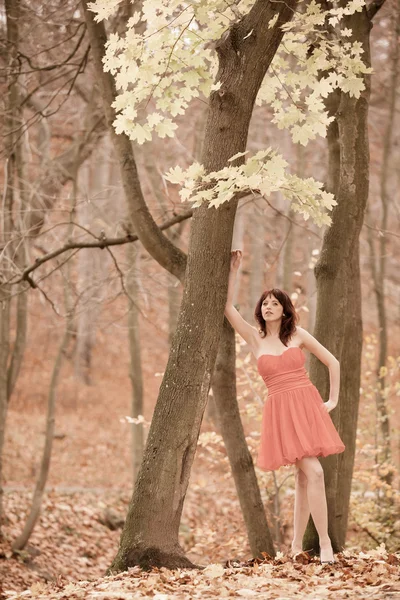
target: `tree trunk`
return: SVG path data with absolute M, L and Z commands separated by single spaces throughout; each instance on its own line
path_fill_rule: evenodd
M 91 377 L 92 355 L 95 342 L 96 330 L 100 304 L 100 296 L 99 273 L 106 271 L 108 255 L 97 250 L 84 248 L 80 250 L 77 257 L 78 267 L 78 278 L 77 287 L 80 298 L 80 304 L 76 319 L 76 343 L 74 360 L 75 364 L 75 375 L 87 385 L 91 385 Z M 96 225 L 96 215 L 99 211 L 98 205 L 94 210 L 90 197 L 100 198 L 102 193 L 108 184 L 105 152 L 95 152 L 95 166 L 90 165 L 88 160 L 79 171 L 77 195 L 86 199 L 75 208 L 80 223 L 86 227 L 90 226 L 93 232 L 99 235 L 101 226 Z M 81 160 L 77 156 L 77 169 Z
M 7 370 L 9 347 L 10 306 L 9 295 L 9 288 L 1 285 L 0 290 L 0 538 L 3 519 L 3 452 L 5 437 L 5 432 L 8 402 L 8 385 Z
M 12 544 L 13 551 L 18 551 L 23 549 L 26 545 L 33 531 L 40 513 L 44 491 L 48 477 L 54 437 L 56 403 L 57 395 L 57 388 L 65 351 L 70 340 L 72 329 L 72 319 L 68 319 L 66 323 L 66 328 L 58 350 L 54 365 L 49 389 L 45 437 L 45 441 L 40 470 L 32 500 L 31 509 L 22 532 Z
M 314 335 L 341 362 L 341 375 L 340 398 L 338 406 L 331 414 L 333 422 L 347 441 L 346 449 L 341 458 L 347 465 L 346 479 L 341 475 L 340 479 L 341 491 L 337 493 L 339 456 L 335 454 L 320 459 L 324 469 L 329 518 L 329 532 L 335 552 L 341 549 L 338 522 L 338 517 L 343 518 L 347 513 L 344 506 L 348 506 L 349 497 L 344 498 L 343 490 L 349 491 L 354 462 L 356 431 L 353 427 L 357 420 L 360 382 L 359 369 L 354 366 L 361 363 L 362 328 L 360 304 L 351 306 L 352 288 L 358 288 L 359 282 L 353 278 L 359 276 L 359 270 L 352 267 L 358 245 L 368 194 L 369 170 L 369 153 L 367 123 L 370 86 L 370 79 L 367 75 L 364 80 L 366 87 L 358 100 L 341 92 L 339 108 L 336 117 L 338 137 L 333 136 L 329 146 L 330 173 L 336 173 L 339 179 L 331 184 L 336 191 L 337 204 L 332 213 L 332 224 L 325 234 L 321 254 L 315 269 L 318 295 L 316 321 Z M 353 30 L 353 41 L 358 40 L 364 47 L 364 62 L 370 67 L 369 36 L 371 25 L 365 8 L 360 12 L 346 18 L 344 25 Z M 310 366 L 310 377 L 321 393 L 322 398 L 328 399 L 329 391 L 328 371 L 322 363 L 312 356 Z M 305 548 L 319 552 L 319 543 L 315 528 L 309 522 L 303 542 Z M 345 338 L 347 328 L 352 327 L 348 319 L 354 319 L 360 326 L 351 338 Z M 356 395 L 350 398 L 345 387 L 350 379 Z M 341 505 L 341 516 L 336 509 L 337 498 Z M 341 530 L 346 529 L 347 524 L 342 523 Z M 348 352 L 352 352 L 350 361 Z
M 13 207 L 15 199 L 16 180 L 15 165 L 16 160 L 15 133 L 19 130 L 18 113 L 18 78 L 17 71 L 18 37 L 18 19 L 20 7 L 19 1 L 6 0 L 7 50 L 6 56 L 7 66 L 7 84 L 5 128 L 5 152 L 6 158 L 2 218 L 1 242 L 4 247 L 1 273 L 0 300 L 0 534 L 3 520 L 3 452 L 5 437 L 5 430 L 9 396 L 11 385 L 9 366 L 10 336 L 11 289 L 7 281 L 12 273 L 12 263 L 14 256 L 11 241 L 14 227 L 13 218 Z
M 141 355 L 141 347 L 139 323 L 139 314 L 138 305 L 139 301 L 138 286 L 138 270 L 140 249 L 134 244 L 128 244 L 127 249 L 127 260 L 129 267 L 126 280 L 126 286 L 128 294 L 128 304 L 129 308 L 128 317 L 128 328 L 130 359 L 130 376 L 132 388 L 132 408 L 131 412 L 132 418 L 136 419 L 139 415 L 143 415 L 143 379 Z M 132 455 L 133 483 L 135 483 L 143 457 L 144 439 L 143 423 L 132 423 Z
M 382 460 L 389 467 L 392 455 L 391 448 L 391 435 L 389 414 L 386 402 L 385 393 L 386 378 L 380 374 L 381 368 L 386 366 L 388 350 L 387 320 L 385 302 L 385 287 L 387 240 L 386 233 L 388 220 L 389 204 L 388 182 L 396 111 L 396 100 L 398 79 L 400 30 L 400 5 L 397 1 L 394 37 L 392 48 L 391 75 L 389 94 L 389 111 L 384 140 L 382 164 L 380 178 L 381 206 L 381 220 L 380 227 L 381 231 L 378 240 L 379 255 L 376 262 L 375 248 L 372 230 L 368 229 L 368 241 L 370 249 L 371 269 L 378 314 L 379 342 L 379 352 L 377 368 L 377 386 L 376 403 L 383 449 Z M 391 469 L 381 478 L 391 486 L 394 473 Z
M 226 296 L 232 233 L 237 201 L 232 201 L 216 210 L 203 206 L 196 210 L 193 218 L 185 280 L 185 288 L 177 328 L 155 410 L 142 463 L 122 535 L 120 549 L 111 567 L 111 571 L 123 570 L 136 564 L 146 567 L 154 565 L 172 567 L 191 566 L 177 540 L 182 509 L 217 351 Z M 256 95 L 282 37 L 280 26 L 292 17 L 294 0 L 282 5 L 259 0 L 242 20 L 228 31 L 217 45 L 220 63 L 217 79 L 224 82 L 219 91 L 211 93 L 202 162 L 208 172 L 222 168 L 235 153 L 245 150 L 249 124 Z M 113 141 L 122 169 L 121 174 L 134 228 L 146 249 L 169 271 L 181 278 L 184 261 L 183 255 L 158 232 L 142 200 L 135 166 L 127 137 L 113 133 Z M 106 40 L 103 26 L 94 22 L 83 1 L 91 43 L 102 82 L 107 120 L 112 123 L 114 114 L 110 107 L 113 100 L 113 90 L 107 75 L 101 72 L 102 49 Z M 279 17 L 273 28 L 268 29 L 268 23 L 277 12 Z
M 25 351 L 28 322 L 28 303 L 27 284 L 24 282 L 18 285 L 13 291 L 18 293 L 16 300 L 16 331 L 8 371 L 8 400 L 9 402 L 20 371 Z M 23 148 L 26 136 L 22 136 L 18 135 L 14 145 L 14 159 L 15 170 L 14 179 L 17 183 L 17 187 L 19 192 L 19 206 L 20 216 L 16 220 L 15 230 L 21 233 L 22 238 L 25 231 L 23 216 L 26 214 L 28 207 L 28 193 L 26 187 L 25 164 Z M 26 248 L 26 241 L 22 239 L 13 252 L 16 267 L 22 271 L 26 264 L 27 255 Z M 17 114 L 17 120 L 20 126 L 23 125 L 23 116 L 19 105 L 18 96 L 16 92 L 16 106 L 13 107 Z
M 337 538 L 338 548 L 344 548 L 346 538 L 353 470 L 356 450 L 356 439 L 360 393 L 362 347 L 363 341 L 361 333 L 363 329 L 361 307 L 362 303 L 359 256 L 359 242 L 354 247 L 353 253 L 350 259 L 348 277 L 351 284 L 348 290 L 347 312 L 345 321 L 344 338 L 346 342 L 343 346 L 341 357 L 340 418 L 338 425 L 338 432 L 346 448 L 344 452 L 338 455 L 338 472 L 340 476 L 340 483 L 337 487 L 336 498 L 336 520 L 332 525 L 337 531 Z
M 225 318 L 218 354 L 212 379 L 212 388 L 221 432 L 228 455 L 237 492 L 248 535 L 252 556 L 262 558 L 262 552 L 266 552 L 272 556 L 276 556 L 271 535 L 268 526 L 251 455 L 248 448 L 240 416 L 236 393 L 235 338 L 235 332 Z

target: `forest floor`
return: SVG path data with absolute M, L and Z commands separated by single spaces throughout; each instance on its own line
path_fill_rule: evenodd
M 365 552 L 347 550 L 336 555 L 336 565 L 320 565 L 317 558 L 304 553 L 292 559 L 285 548 L 277 553 L 275 560 L 267 556 L 264 561 L 252 560 L 248 551 L 240 514 L 227 513 L 231 495 L 214 494 L 210 488 L 188 491 L 187 506 L 181 528 L 181 539 L 191 559 L 205 568 L 201 570 L 182 570 L 170 571 L 164 568 L 146 572 L 134 567 L 125 573 L 107 577 L 103 576 L 117 550 L 120 530 L 111 531 L 104 523 L 107 508 L 115 515 L 124 516 L 129 498 L 129 491 L 101 490 L 81 491 L 73 489 L 57 489 L 47 493 L 40 520 L 25 550 L 17 555 L 12 554 L 9 542 L 18 534 L 29 504 L 29 493 L 21 490 L 7 491 L 5 496 L 7 513 L 6 540 L 0 546 L 0 600 L 15 598 L 135 599 L 170 600 L 204 598 L 252 598 L 285 600 L 289 598 L 336 599 L 342 598 L 373 599 L 379 600 L 400 598 L 400 554 L 390 554 L 382 547 Z M 196 502 L 201 498 L 203 510 L 208 507 L 214 516 L 205 523 L 196 510 Z
M 383 545 L 371 550 L 360 551 L 355 544 L 336 556 L 336 565 L 320 565 L 317 558 L 305 553 L 293 558 L 288 555 L 289 539 L 283 540 L 274 559 L 267 557 L 262 561 L 252 559 L 233 487 L 227 478 L 203 477 L 201 465 L 205 460 L 199 457 L 187 496 L 180 533 L 181 542 L 191 560 L 204 569 L 170 571 L 164 568 L 146 572 L 136 568 L 115 576 L 103 577 L 118 548 L 120 529 L 110 530 L 110 522 L 124 519 L 130 496 L 130 489 L 56 487 L 45 494 L 41 516 L 27 547 L 17 555 L 12 553 L 10 543 L 20 532 L 29 507 L 31 492 L 21 488 L 7 488 L 5 496 L 6 525 L 4 529 L 5 539 L 0 545 L 0 599 L 25 598 L 62 599 L 67 598 L 116 600 L 121 599 L 184 600 L 203 598 L 252 598 L 285 600 L 291 598 L 336 599 L 345 598 L 392 600 L 400 598 L 400 554 L 388 553 Z
M 147 573 L 137 568 L 108 578 L 103 576 L 115 555 L 121 530 L 110 530 L 109 523 L 113 517 L 123 519 L 129 500 L 129 490 L 59 488 L 49 491 L 46 495 L 40 520 L 26 548 L 16 556 L 12 554 L 10 542 L 19 533 L 29 506 L 30 493 L 21 489 L 6 490 L 5 498 L 7 524 L 5 528 L 5 540 L 0 546 L 0 598 L 44 598 L 121 599 L 184 600 L 193 598 L 245 598 L 280 599 L 293 598 L 334 599 L 345 598 L 394 599 L 400 597 L 400 553 L 390 554 L 382 547 L 367 551 L 346 550 L 336 555 L 336 565 L 320 565 L 317 558 L 304 553 L 292 559 L 284 545 L 274 559 L 267 557 L 262 561 L 251 559 L 239 511 L 231 510 L 235 507 L 231 486 L 208 481 L 202 484 L 190 485 L 181 528 L 181 540 L 189 558 L 204 568 L 200 570 L 177 570 L 157 569 Z M 226 487 L 226 494 L 221 494 L 221 487 Z M 206 512 L 211 518 L 204 519 Z
M 4 536 L 0 544 L 0 600 L 15 598 L 60 598 L 181 600 L 195 598 L 252 598 L 285 600 L 289 598 L 334 599 L 345 598 L 400 599 L 400 553 L 394 554 L 372 541 L 362 530 L 351 524 L 345 552 L 336 555 L 336 565 L 320 565 L 317 558 L 304 553 L 295 559 L 288 557 L 293 513 L 293 467 L 284 467 L 274 474 L 257 474 L 277 553 L 274 559 L 267 557 L 262 561 L 253 561 L 225 450 L 222 445 L 215 442 L 212 412 L 207 411 L 202 427 L 205 443 L 200 443 L 193 466 L 182 517 L 179 540 L 189 559 L 205 569 L 169 571 L 165 569 L 144 572 L 137 568 L 112 577 L 103 577 L 117 551 L 121 529 L 132 491 L 131 428 L 124 416 L 130 414 L 131 390 L 124 330 L 115 327 L 109 336 L 105 327 L 97 333 L 97 350 L 93 357 L 90 385 L 85 385 L 74 374 L 72 361 L 65 364 L 58 392 L 56 428 L 50 473 L 40 517 L 26 548 L 17 554 L 12 553 L 11 544 L 22 531 L 30 506 L 43 448 L 47 392 L 55 349 L 55 330 L 44 329 L 39 318 L 30 323 L 35 346 L 27 351 L 23 370 L 9 408 L 4 459 Z M 145 392 L 144 419 L 150 420 L 169 346 L 158 338 L 154 347 L 143 348 Z M 275 490 L 279 490 L 280 522 L 274 522 Z M 259 430 L 259 422 L 246 422 L 247 433 Z M 110 529 L 110 521 L 121 521 L 116 529 Z M 146 339 L 155 334 L 149 324 Z

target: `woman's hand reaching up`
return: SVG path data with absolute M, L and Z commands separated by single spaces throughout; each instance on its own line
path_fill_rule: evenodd
M 240 250 L 232 250 L 231 253 L 230 270 L 234 272 L 237 272 L 240 266 L 242 258 L 242 251 Z

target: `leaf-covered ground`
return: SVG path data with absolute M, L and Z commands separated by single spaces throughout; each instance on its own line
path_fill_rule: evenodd
M 16 556 L 12 554 L 9 541 L 20 531 L 29 502 L 29 493 L 10 492 L 5 495 L 8 520 L 5 530 L 7 540 L 0 545 L 0 599 L 25 598 L 62 599 L 66 598 L 99 599 L 124 599 L 181 600 L 200 598 L 252 598 L 285 600 L 291 598 L 335 599 L 344 598 L 392 599 L 400 597 L 400 553 L 387 553 L 383 545 L 365 553 L 347 550 L 336 555 L 336 565 L 320 565 L 318 559 L 305 553 L 293 557 L 281 550 L 274 559 L 267 557 L 262 561 L 243 558 L 249 554 L 239 512 L 228 517 L 225 512 L 231 500 L 228 493 L 224 500 L 214 495 L 213 490 L 202 490 L 195 485 L 189 493 L 188 506 L 196 507 L 201 497 L 204 508 L 214 502 L 215 518 L 201 526 L 200 520 L 195 527 L 196 509 L 186 511 L 181 528 L 181 538 L 190 558 L 206 568 L 199 570 L 183 570 L 171 571 L 164 569 L 147 572 L 134 568 L 125 573 L 103 578 L 104 571 L 109 566 L 117 548 L 120 530 L 111 531 L 104 519 L 125 515 L 129 493 L 103 491 L 66 493 L 52 492 L 46 496 L 42 516 L 26 550 Z
M 93 581 L 82 581 L 65 585 L 61 582 L 49 585 L 35 583 L 27 590 L 21 593 L 3 589 L 2 598 L 28 598 L 59 599 L 72 598 L 92 600 L 99 599 L 120 599 L 183 600 L 207 598 L 251 598 L 284 600 L 291 598 L 335 599 L 346 598 L 392 599 L 400 595 L 399 568 L 399 555 L 387 554 L 353 554 L 346 551 L 337 555 L 337 563 L 333 566 L 320 564 L 306 553 L 299 555 L 293 559 L 280 553 L 275 559 L 267 558 L 263 561 L 249 561 L 245 563 L 211 564 L 203 570 L 180 570 L 170 571 L 164 568 L 146 572 L 137 567 L 131 569 L 127 572 Z

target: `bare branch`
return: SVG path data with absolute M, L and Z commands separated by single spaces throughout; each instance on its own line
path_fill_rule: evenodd
M 29 57 L 19 52 L 17 58 L 20 61 L 21 58 L 25 59 L 28 63 L 32 71 L 26 71 L 24 72 L 20 71 L 21 74 L 26 74 L 31 72 L 40 71 L 48 71 L 57 69 L 64 65 L 68 64 L 69 62 L 74 56 L 78 50 L 84 38 L 86 31 L 86 24 L 82 22 L 78 24 L 76 31 L 68 38 L 61 43 L 73 38 L 81 27 L 83 27 L 83 30 L 77 43 L 75 47 L 69 55 L 62 62 L 50 65 L 47 65 L 42 67 L 33 65 Z M 43 52 L 50 49 L 46 49 L 41 52 Z M 52 47 L 56 47 L 56 45 Z
M 95 242 L 70 242 L 52 252 L 47 253 L 43 257 L 36 259 L 35 263 L 24 270 L 20 278 L 16 281 L 12 282 L 14 285 L 23 281 L 27 281 L 31 286 L 33 288 L 37 288 L 36 284 L 30 276 L 30 274 L 43 264 L 70 250 L 76 249 L 77 250 L 84 248 L 98 248 L 103 249 L 112 246 L 121 245 L 138 241 L 138 235 L 128 234 L 126 236 L 115 238 L 97 237 Z M 193 210 L 189 210 L 181 214 L 175 216 L 159 226 L 160 230 L 164 230 L 189 218 L 193 215 Z
M 373 0 L 367 7 L 367 15 L 370 20 L 372 20 L 376 14 L 382 7 L 385 2 L 385 0 Z

